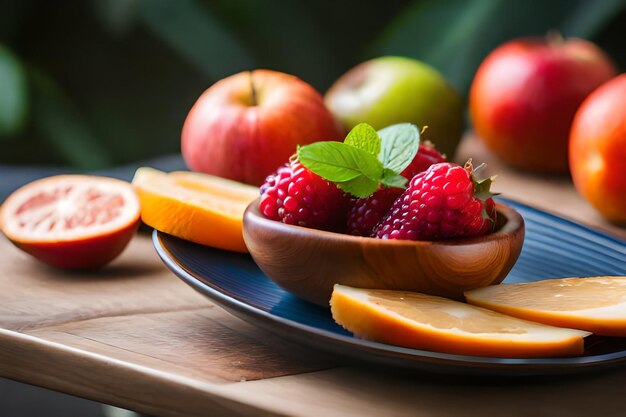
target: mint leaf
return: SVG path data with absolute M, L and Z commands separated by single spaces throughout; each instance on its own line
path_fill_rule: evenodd
M 367 123 L 360 123 L 353 128 L 348 134 L 343 142 L 346 144 L 365 151 L 376 157 L 378 156 L 381 150 L 381 140 L 375 129 Z
M 398 175 L 411 163 L 418 151 L 420 140 L 420 132 L 416 125 L 408 123 L 403 123 L 394 125 L 381 129 L 378 133 L 381 139 L 381 150 L 378 157 L 384 167 L 393 171 Z
M 383 167 L 381 162 L 372 154 L 364 150 L 339 142 L 317 142 L 299 148 L 297 153 L 299 162 L 311 171 L 327 180 L 335 183 L 345 191 L 357 197 L 367 196 L 373 193 L 377 187 L 383 174 Z
M 380 183 L 388 187 L 400 188 L 404 189 L 406 187 L 406 183 L 408 182 L 407 178 L 397 174 L 393 171 L 387 168 L 384 168 L 382 177 Z
M 359 198 L 367 197 L 373 194 L 381 184 L 387 187 L 405 188 L 407 180 L 399 174 L 410 164 L 418 151 L 420 133 L 417 126 L 407 123 L 390 126 L 377 133 L 374 128 L 364 122 L 354 127 L 347 136 L 344 142 L 318 142 L 297 148 L 297 158 L 303 166 L 323 178 L 336 184 L 340 189 Z
M 364 176 L 360 176 L 345 182 L 338 183 L 337 186 L 344 191 L 358 198 L 363 198 L 368 197 L 374 193 L 378 188 L 379 184 L 379 180 L 374 180 Z

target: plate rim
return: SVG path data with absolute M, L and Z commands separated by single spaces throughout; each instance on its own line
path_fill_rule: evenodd
M 400 355 L 403 362 L 407 362 L 419 368 L 423 366 L 441 365 L 463 368 L 464 372 L 479 369 L 482 375 L 486 370 L 503 371 L 521 371 L 520 374 L 537 374 L 546 375 L 552 372 L 570 370 L 576 371 L 582 368 L 592 370 L 618 364 L 626 361 L 626 350 L 598 355 L 550 358 L 504 358 L 463 355 L 423 350 L 392 345 L 360 339 L 353 336 L 343 335 L 275 315 L 239 299 L 233 294 L 216 285 L 211 285 L 209 277 L 201 277 L 187 267 L 174 256 L 163 242 L 163 237 L 180 239 L 155 229 L 152 234 L 152 241 L 157 253 L 166 266 L 185 283 L 236 315 L 243 319 L 264 320 L 266 330 L 273 331 L 268 323 L 280 325 L 281 335 L 301 344 L 308 345 L 294 336 L 290 338 L 286 329 L 297 329 L 300 334 L 304 333 L 325 340 L 330 340 L 334 343 L 339 343 L 345 347 L 358 347 L 359 353 L 354 359 L 367 360 L 366 355 L 373 355 L 379 364 L 381 359 L 394 360 Z M 616 243 L 624 243 L 618 237 L 553 213 L 507 198 L 499 198 L 498 200 L 520 206 L 582 228 L 602 238 L 608 238 Z M 342 354 L 338 349 L 314 343 L 320 349 Z

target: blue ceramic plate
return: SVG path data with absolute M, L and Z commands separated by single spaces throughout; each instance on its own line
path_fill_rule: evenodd
M 579 357 L 535 359 L 507 359 L 456 355 L 405 348 L 367 341 L 355 338 L 334 322 L 328 310 L 301 300 L 281 289 L 262 273 L 250 256 L 205 247 L 155 231 L 153 235 L 153 242 L 159 255 L 166 265 L 187 284 L 241 318 L 296 342 L 339 355 L 346 359 L 380 365 L 451 374 L 518 375 L 559 374 L 601 369 L 626 362 L 626 338 L 614 338 L 591 336 L 587 338 L 585 355 Z M 558 277 L 626 274 L 626 241 L 614 237 L 542 211 L 509 200 L 499 199 L 520 212 L 526 221 L 526 238 L 520 258 L 507 277 L 505 282 L 521 282 L 533 280 L 537 277 Z

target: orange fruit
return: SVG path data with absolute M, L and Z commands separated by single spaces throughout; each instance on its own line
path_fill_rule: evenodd
M 588 96 L 577 111 L 570 131 L 569 148 L 570 169 L 574 183 L 579 193 L 605 217 L 614 223 L 626 225 L 626 74 L 622 74 L 604 84 Z
M 150 168 L 143 167 L 138 169 L 132 182 L 139 196 L 142 208 L 141 217 L 144 223 L 160 231 L 197 243 L 222 249 L 240 252 L 247 252 L 242 233 L 243 214 L 249 203 L 260 196 L 258 188 L 222 178 L 194 172 L 176 172 L 166 173 Z
M 626 337 L 626 276 L 614 277 L 569 278 L 544 280 L 530 283 L 504 284 L 472 290 L 465 293 L 466 298 L 469 303 L 487 308 L 520 318 L 556 326 L 575 328 L 589 331 L 599 335 Z
M 335 321 L 358 337 L 379 342 L 408 347 L 455 354 L 516 358 L 569 356 L 583 354 L 583 338 L 590 334 L 584 331 L 554 327 L 515 318 L 489 310 L 439 297 L 403 291 L 359 289 L 336 284 L 330 302 L 332 314 Z
M 110 178 L 85 175 L 60 175 L 46 178 L 29 183 L 12 193 L 3 204 L 0 210 L 0 229 L 14 245 L 40 260 L 56 267 L 75 269 L 88 269 L 100 267 L 112 260 L 121 253 L 135 233 L 139 223 L 140 207 L 138 198 L 131 185 L 126 182 Z

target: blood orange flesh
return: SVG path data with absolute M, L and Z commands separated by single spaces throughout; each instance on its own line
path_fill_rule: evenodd
M 35 181 L 20 188 L 7 198 L 0 209 L 0 228 L 9 239 L 18 247 L 42 261 L 57 267 L 77 269 L 96 268 L 108 263 L 121 253 L 134 234 L 139 224 L 140 208 L 139 201 L 131 185 L 123 181 L 110 178 L 85 175 L 60 175 Z

